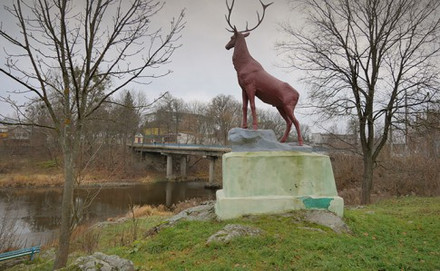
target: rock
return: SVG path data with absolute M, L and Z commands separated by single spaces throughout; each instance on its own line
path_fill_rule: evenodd
M 291 218 L 295 224 L 301 224 L 305 222 L 311 223 L 326 227 L 331 229 L 338 234 L 343 233 L 351 233 L 350 229 L 341 218 L 334 213 L 326 210 L 299 210 L 295 211 L 279 214 L 274 214 L 272 218 L 276 219 L 276 217 L 287 217 Z M 300 229 L 315 231 L 323 233 L 327 233 L 319 228 L 313 228 L 313 226 L 301 226 Z M 248 220 L 253 221 L 258 218 L 258 215 L 251 215 L 244 217 Z
M 349 228 L 340 217 L 331 212 L 323 210 L 310 210 L 305 213 L 305 215 L 303 219 L 308 222 L 331 228 L 334 232 L 339 233 L 351 233 L 351 230 Z
M 95 252 L 94 254 L 89 256 L 79 257 L 72 265 L 68 267 L 68 270 L 94 271 L 96 270 L 105 271 L 135 271 L 133 263 L 129 260 L 121 258 L 115 255 L 107 255 L 103 253 L 99 252 Z
M 210 201 L 206 202 L 201 205 L 190 208 L 184 210 L 178 214 L 166 220 L 168 222 L 172 223 L 172 224 L 177 222 L 181 220 L 196 221 L 206 221 L 215 220 L 217 216 L 216 215 L 214 209 L 214 207 L 215 201 Z
M 312 152 L 313 148 L 309 146 L 299 146 L 294 143 L 280 143 L 277 139 L 275 133 L 271 130 L 261 129 L 257 130 L 237 128 L 234 128 L 229 131 L 228 135 L 228 139 L 232 147 L 232 152 L 245 152 L 268 151 L 291 151 Z
M 217 219 L 214 208 L 215 201 L 207 201 L 198 206 L 193 207 L 186 209 L 174 216 L 165 220 L 160 224 L 147 230 L 144 234 L 145 237 L 154 235 L 160 232 L 162 229 L 170 227 L 182 220 L 193 221 L 211 221 Z
M 131 219 L 132 218 L 126 217 L 122 217 L 120 218 L 110 218 L 106 221 L 98 222 L 91 226 L 92 229 L 99 228 L 107 227 L 108 225 L 112 225 L 119 224 L 123 223 Z
M 238 224 L 229 224 L 224 227 L 224 228 L 208 238 L 207 243 L 208 244 L 213 242 L 228 243 L 233 239 L 238 237 L 245 236 L 255 236 L 260 235 L 263 231 L 260 229 L 254 227 L 246 226 Z

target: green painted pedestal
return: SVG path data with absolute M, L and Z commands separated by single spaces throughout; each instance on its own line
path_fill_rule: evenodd
M 278 213 L 300 209 L 323 209 L 331 211 L 340 216 L 343 216 L 343 199 L 337 195 L 334 177 L 329 157 L 321 154 L 290 151 L 261 151 L 257 152 L 233 152 L 223 155 L 223 189 L 218 191 L 216 195 L 217 199 L 215 207 L 215 212 L 220 219 L 228 219 L 250 214 Z

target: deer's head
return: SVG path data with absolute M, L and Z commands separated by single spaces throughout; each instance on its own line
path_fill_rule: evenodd
M 226 45 L 225 48 L 228 50 L 234 47 L 236 43 L 236 41 L 240 39 L 244 39 L 245 37 L 249 36 L 250 32 L 254 30 L 260 25 L 264 18 L 266 8 L 270 6 L 273 2 L 268 4 L 264 4 L 261 0 L 259 0 L 263 8 L 263 13 L 261 17 L 260 16 L 259 12 L 257 12 L 257 17 L 258 21 L 257 23 L 253 28 L 249 29 L 248 24 L 248 22 L 246 22 L 246 29 L 241 31 L 238 31 L 235 25 L 233 26 L 230 19 L 231 19 L 232 10 L 235 2 L 235 0 L 232 0 L 231 6 L 230 4 L 229 6 L 228 0 L 226 0 L 226 5 L 228 10 L 228 14 L 226 15 L 225 16 L 227 22 L 230 28 L 226 28 L 226 30 L 232 33 L 233 33 L 230 40 Z
M 237 31 L 236 30 L 232 36 L 231 35 L 230 41 L 226 44 L 225 48 L 228 50 L 234 47 L 235 47 L 236 41 L 239 39 L 243 39 L 248 36 L 249 36 L 250 33 L 242 33 Z

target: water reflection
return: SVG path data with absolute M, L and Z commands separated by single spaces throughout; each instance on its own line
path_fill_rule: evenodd
M 130 186 L 81 188 L 75 191 L 75 203 L 76 207 L 89 206 L 81 214 L 85 222 L 105 220 L 110 217 L 114 217 L 127 213 L 130 205 L 143 205 L 147 204 L 154 205 L 165 204 L 169 206 L 180 201 L 192 198 L 215 199 L 215 191 L 204 188 L 204 182 L 160 182 L 159 183 L 128 185 Z M 60 222 L 60 215 L 62 188 L 20 188 L 0 190 L 0 219 L 15 220 L 15 230 L 19 237 L 21 246 L 39 245 L 48 242 L 53 236 Z M 94 198 L 89 207 L 90 198 Z

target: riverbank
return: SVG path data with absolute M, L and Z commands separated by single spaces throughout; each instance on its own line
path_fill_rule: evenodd
M 0 189 L 9 188 L 28 188 L 35 187 L 39 188 L 58 187 L 62 187 L 64 183 L 64 177 L 62 168 L 57 161 L 49 160 L 44 160 L 32 158 L 15 158 L 11 159 L 0 159 Z M 91 167 L 82 171 L 81 176 L 78 177 L 78 185 L 81 187 L 94 186 L 119 186 L 141 184 L 157 182 L 166 180 L 165 171 L 158 171 L 154 169 L 145 167 L 142 163 L 137 162 L 137 164 L 130 164 L 125 167 L 119 166 L 110 169 L 104 168 Z M 184 180 L 188 181 L 208 180 L 208 173 L 206 169 L 205 171 L 198 171 L 194 173 L 189 177 Z
M 228 221 L 182 221 L 156 232 L 152 230 L 171 215 L 152 211 L 144 217 L 127 217 L 125 221 L 118 223 L 109 223 L 87 229 L 77 234 L 72 241 L 72 252 L 68 262 L 71 263 L 77 258 L 84 255 L 90 255 L 97 251 L 131 260 L 137 270 L 319 270 L 435 270 L 440 269 L 438 245 L 440 241 L 440 197 L 427 198 L 415 197 L 402 197 L 382 201 L 365 207 L 352 207 L 345 210 L 344 220 L 352 233 L 337 233 L 329 228 L 298 219 L 296 212 L 285 215 L 252 216 Z M 229 224 L 238 224 L 260 229 L 262 234 L 255 236 L 240 237 L 225 243 L 207 243 L 208 238 Z M 52 248 L 47 246 L 34 262 L 14 267 L 8 270 L 50 270 L 53 260 Z
M 9 188 L 23 188 L 36 187 L 40 188 L 51 187 L 61 187 L 64 183 L 64 178 L 63 173 L 55 172 L 53 173 L 14 173 L 0 174 L 0 189 Z M 79 183 L 80 186 L 94 186 L 98 185 L 111 186 L 120 186 L 155 182 L 163 180 L 164 178 L 158 174 L 152 173 L 144 177 L 137 177 L 128 179 L 117 176 L 105 176 L 105 174 L 90 174 L 82 177 Z
M 0 174 L 0 189 L 5 188 L 23 188 L 36 187 L 40 188 L 49 187 L 61 187 L 64 183 L 64 178 L 63 174 L 59 172 L 47 173 L 34 173 L 14 173 Z M 113 186 L 119 186 L 136 184 L 149 183 L 164 180 L 164 177 L 156 173 L 151 173 L 144 177 L 122 178 L 118 176 L 108 176 L 104 174 L 97 173 L 93 174 L 89 174 L 81 178 L 79 182 L 79 186 L 94 186 L 98 185 Z
M 0 158 L 0 189 L 5 188 L 25 188 L 36 187 L 40 188 L 47 187 L 61 187 L 64 183 L 64 176 L 62 158 L 60 155 L 52 154 L 49 155 L 45 149 L 33 149 L 21 152 L 17 150 L 8 152 L 2 151 Z M 164 180 L 164 173 L 156 171 L 152 168 L 147 168 L 143 162 L 133 156 L 127 156 L 125 161 L 112 156 L 112 160 L 104 157 L 100 160 L 96 159 L 86 164 L 80 166 L 81 170 L 80 175 L 77 180 L 79 186 L 102 185 L 136 184 L 149 183 Z M 112 162 L 104 163 L 111 160 Z

